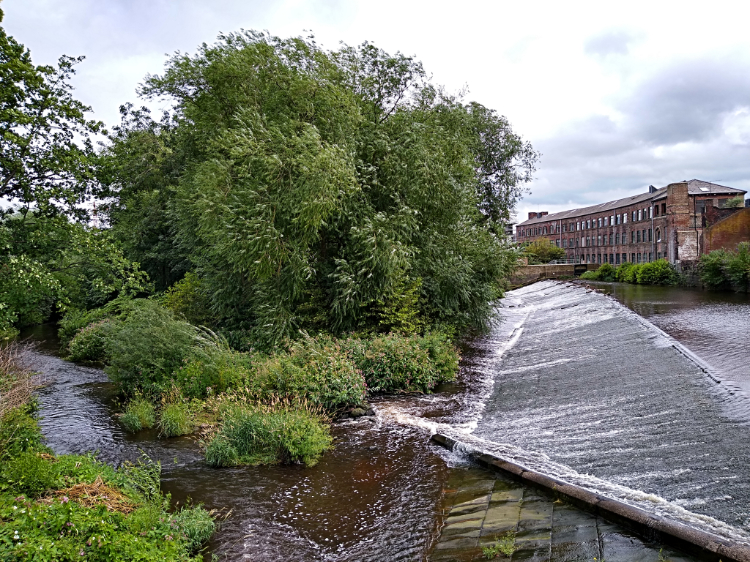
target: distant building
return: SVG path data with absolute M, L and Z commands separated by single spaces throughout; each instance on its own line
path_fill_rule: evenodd
M 750 215 L 743 209 L 726 209 L 727 200 L 744 195 L 746 191 L 694 179 L 689 181 L 674 183 L 658 189 L 651 186 L 647 193 L 588 207 L 550 214 L 546 212 L 529 213 L 528 219 L 516 226 L 516 239 L 520 244 L 544 238 L 566 250 L 567 258 L 582 263 L 608 263 L 616 265 L 626 262 L 643 263 L 665 258 L 672 263 L 694 262 L 709 249 L 703 243 L 704 230 L 711 228 L 713 224 L 736 212 L 743 212 L 742 221 L 750 222 Z

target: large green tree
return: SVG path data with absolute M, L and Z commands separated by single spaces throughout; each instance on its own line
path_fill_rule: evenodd
M 91 136 L 102 131 L 101 124 L 86 118 L 89 108 L 72 97 L 70 79 L 80 58 L 61 57 L 57 67 L 34 65 L 29 51 L 0 27 L 0 339 L 13 335 L 15 327 L 44 321 L 55 308 L 97 306 L 121 292 L 138 292 L 146 287 L 147 280 L 136 264 L 126 258 L 110 234 L 88 225 L 86 202 L 94 193 L 98 157 L 93 148 Z
M 431 84 L 420 63 L 399 53 L 393 56 L 369 44 L 326 52 L 309 39 L 281 39 L 253 32 L 223 35 L 215 45 L 203 45 L 196 55 L 177 54 L 169 60 L 164 75 L 147 77 L 141 94 L 173 101 L 172 113 L 159 123 L 126 107 L 123 124 L 112 138 L 108 184 L 117 201 L 112 213 L 114 235 L 128 240 L 132 224 L 147 224 L 155 211 L 166 221 L 158 236 L 198 274 L 221 326 L 249 331 L 255 341 L 272 345 L 302 328 L 341 331 L 376 325 L 387 329 L 389 318 L 420 318 L 409 326 L 441 324 L 482 327 L 491 316 L 491 301 L 499 295 L 499 283 L 516 260 L 500 228 L 534 169 L 537 153 L 510 129 L 507 120 L 477 103 L 465 104 Z M 177 270 L 164 251 L 159 259 L 167 270 Z

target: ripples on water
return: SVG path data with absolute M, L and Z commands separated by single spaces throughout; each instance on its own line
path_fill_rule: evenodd
M 434 540 L 441 522 L 440 499 L 451 469 L 465 462 L 460 452 L 454 455 L 428 443 L 427 434 L 439 430 L 463 442 L 465 449 L 492 452 L 551 475 L 739 540 L 747 540 L 745 533 L 714 518 L 739 526 L 747 523 L 750 481 L 745 469 L 750 452 L 745 428 L 725 417 L 714 415 L 728 401 L 699 373 L 685 373 L 671 381 L 654 381 L 655 393 L 647 389 L 648 379 L 625 384 L 630 373 L 642 371 L 644 357 L 628 357 L 626 369 L 617 367 L 617 343 L 634 336 L 625 329 L 611 334 L 612 305 L 604 297 L 550 282 L 510 293 L 504 301 L 502 320 L 488 336 L 474 340 L 464 353 L 461 379 L 426 397 L 389 397 L 374 401 L 380 417 L 333 425 L 335 447 L 316 467 L 282 466 L 212 470 L 203 463 L 197 444 L 190 438 L 158 440 L 152 431 L 128 436 L 118 424 L 112 387 L 101 370 L 73 365 L 51 356 L 35 355 L 39 367 L 56 380 L 41 392 L 42 428 L 57 453 L 99 451 L 99 458 L 113 464 L 139 456 L 141 449 L 164 464 L 163 487 L 178 502 L 192 501 L 233 512 L 210 545 L 213 552 L 229 559 L 365 561 L 421 559 Z M 618 295 L 616 286 L 612 293 L 718 367 L 747 374 L 747 355 L 735 334 L 750 322 L 746 302 L 694 302 L 678 293 Z M 555 322 L 545 322 L 544 311 L 530 301 L 545 293 L 560 292 L 556 308 L 564 314 Z M 585 358 L 600 360 L 599 378 L 582 377 L 574 363 Z M 556 352 L 540 356 L 537 351 L 547 341 L 558 341 Z M 669 342 L 652 334 L 649 340 L 653 348 L 671 349 Z M 572 325 L 592 333 L 589 339 L 569 330 Z M 682 425 L 689 428 L 676 440 L 672 433 Z M 723 346 L 726 352 L 711 356 L 710 350 Z M 558 373 L 561 377 L 545 380 L 544 373 Z

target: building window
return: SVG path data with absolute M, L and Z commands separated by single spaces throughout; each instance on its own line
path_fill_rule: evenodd
M 623 252 L 621 262 L 624 263 L 628 262 L 627 261 L 627 254 Z
M 653 218 L 653 207 L 649 207 L 648 212 L 649 210 L 649 218 Z
M 648 261 L 651 262 L 652 260 L 652 252 L 649 252 L 648 257 Z
M 627 215 L 628 214 L 624 213 L 622 215 L 622 220 L 623 224 L 626 224 L 627 222 Z
M 641 253 L 637 253 L 637 255 L 636 259 L 637 259 L 636 263 L 640 264 L 641 262 Z
M 646 229 L 643 229 L 642 232 L 642 241 L 645 242 L 646 242 Z
M 640 243 L 641 241 L 641 231 L 636 231 L 636 242 Z
M 620 244 L 620 236 L 619 232 L 615 234 L 615 244 L 618 245 Z
M 657 252 L 657 260 L 660 260 L 661 258 L 661 252 Z
M 655 232 L 656 241 L 659 242 L 661 241 L 661 233 L 660 229 L 657 228 Z
M 600 264 L 602 263 L 602 256 L 601 254 L 597 254 L 597 263 Z
M 658 217 L 659 215 L 659 206 L 658 204 L 654 206 L 654 216 Z
M 649 242 L 652 241 L 652 229 L 648 229 L 648 240 Z
M 631 263 L 636 263 L 636 255 L 635 253 L 631 253 Z
M 589 263 L 590 261 L 590 255 L 588 254 L 586 254 L 586 262 Z
M 635 237 L 636 231 L 631 231 L 631 244 L 634 244 L 635 242 Z
M 615 255 L 615 261 L 616 265 L 618 265 L 622 262 L 620 262 L 621 257 L 619 253 L 618 253 L 616 254 Z
M 637 220 L 640 221 L 642 220 L 642 212 L 643 211 L 639 210 L 637 212 Z
M 662 215 L 666 215 L 666 203 L 662 203 Z
M 597 246 L 601 246 L 602 245 L 601 240 L 601 235 L 599 235 L 598 237 L 597 235 L 597 240 L 596 244 Z
M 604 263 L 608 263 L 608 256 L 609 255 L 605 254 L 604 253 L 603 258 Z

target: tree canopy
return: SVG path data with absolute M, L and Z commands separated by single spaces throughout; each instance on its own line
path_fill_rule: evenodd
M 423 325 L 485 326 L 490 316 L 492 300 L 499 296 L 500 282 L 516 259 L 501 229 L 534 169 L 537 153 L 512 130 L 506 119 L 478 103 L 465 103 L 432 84 L 419 62 L 399 53 L 391 55 L 369 44 L 326 52 L 311 39 L 281 39 L 252 31 L 221 36 L 215 45 L 203 45 L 195 55 L 179 53 L 170 58 L 162 75 L 147 77 L 140 94 L 173 101 L 171 113 L 157 123 L 145 110 L 123 107 L 123 124 L 114 131 L 104 178 L 115 201 L 111 211 L 113 233 L 152 276 L 166 287 L 188 270 L 196 271 L 211 307 L 222 326 L 248 333 L 253 341 L 277 342 L 301 329 L 354 330 L 382 322 L 407 302 Z

